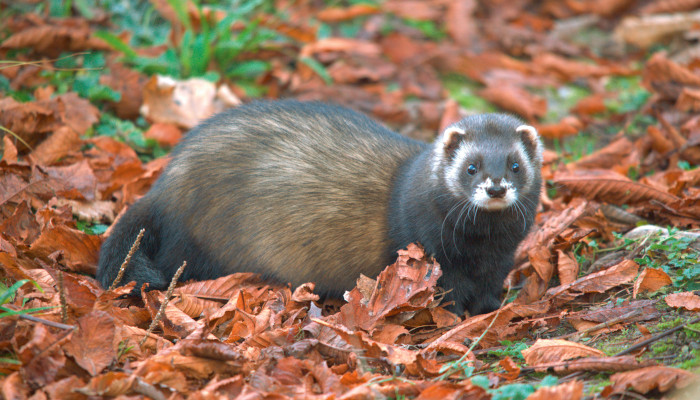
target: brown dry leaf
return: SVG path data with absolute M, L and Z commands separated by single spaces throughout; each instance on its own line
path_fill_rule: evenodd
M 695 112 L 700 111 L 700 89 L 683 88 L 679 96 L 675 106 L 682 111 L 691 112 Z
M 550 369 L 554 370 L 557 374 L 568 374 L 574 372 L 592 371 L 593 372 L 616 372 L 633 370 L 657 364 L 654 361 L 648 360 L 640 362 L 633 356 L 620 356 L 616 357 L 588 357 L 571 360 L 557 362 L 543 363 L 536 366 L 536 370 L 543 371 Z
M 14 399 L 25 399 L 30 397 L 30 388 L 18 372 L 13 372 L 4 378 L 1 384 L 0 388 L 2 393 L 5 398 Z
M 62 251 L 64 259 L 63 263 L 72 271 L 95 275 L 98 260 L 99 250 L 103 240 L 98 236 L 89 235 L 81 231 L 64 226 L 57 226 L 43 230 L 40 236 L 31 246 L 32 253 L 41 256 L 47 257 L 52 253 L 56 251 Z
M 41 388 L 40 391 L 49 399 L 74 400 L 85 400 L 85 396 L 79 393 L 74 392 L 73 389 L 85 386 L 86 382 L 76 376 L 71 376 L 54 382 Z M 37 392 L 34 397 L 39 397 Z
M 478 92 L 480 96 L 503 109 L 517 114 L 529 121 L 535 121 L 536 119 L 545 115 L 547 110 L 547 103 L 545 99 L 531 94 L 524 89 L 514 86 L 490 86 Z
M 459 384 L 445 381 L 431 383 L 428 387 L 421 391 L 419 396 L 414 399 L 417 400 L 455 400 L 459 399 L 480 400 L 488 400 L 492 399 L 492 395 L 487 392 L 484 388 L 474 385 L 468 380 L 462 380 Z
M 550 261 L 552 255 L 550 251 L 547 247 L 542 246 L 531 250 L 528 253 L 529 261 L 539 277 L 546 284 L 550 282 L 554 272 L 554 267 Z
M 670 306 L 676 308 L 685 308 L 691 311 L 700 311 L 700 296 L 699 296 L 693 292 L 682 292 L 680 293 L 676 293 L 670 294 L 665 297 L 665 302 Z
M 655 389 L 663 393 L 675 388 L 678 389 L 685 387 L 698 380 L 697 376 L 691 372 L 680 369 L 663 366 L 651 366 L 637 370 L 613 374 L 610 378 L 613 388 L 615 392 L 622 392 L 630 388 L 639 393 L 645 394 Z
M 115 321 L 107 312 L 96 310 L 85 315 L 78 319 L 77 324 L 78 329 L 72 335 L 69 342 L 64 347 L 66 353 L 72 356 L 78 364 L 92 376 L 96 376 L 105 368 L 110 365 L 117 355 L 114 344 L 119 342 L 115 338 Z
M 605 98 L 606 98 L 604 94 L 596 93 L 597 94 L 592 94 L 579 100 L 573 108 L 571 108 L 571 112 L 578 114 L 588 115 L 592 115 L 605 112 L 607 110 L 607 106 L 605 104 Z
M 672 284 L 672 281 L 668 274 L 661 269 L 645 268 L 634 283 L 633 298 L 636 298 L 639 293 L 647 291 L 652 292 L 656 291 L 665 286 Z
M 316 18 L 321 21 L 329 23 L 336 23 L 349 20 L 357 17 L 376 14 L 380 11 L 376 6 L 368 4 L 355 4 L 345 8 L 335 7 L 329 7 L 322 10 L 316 14 Z
M 477 9 L 477 2 L 474 0 L 456 0 L 448 3 L 448 8 L 444 15 L 446 19 L 445 24 L 448 33 L 458 46 L 468 46 L 472 44 L 477 34 L 477 25 L 474 21 L 474 14 Z
M 145 382 L 156 387 L 165 388 L 172 392 L 176 392 L 183 395 L 187 395 L 190 391 L 188 385 L 187 377 L 182 372 L 178 371 L 174 365 L 168 363 L 154 362 L 149 359 L 139 366 L 139 375 L 143 380 Z
M 664 204 L 679 200 L 678 197 L 645 184 L 633 181 L 626 177 L 615 172 L 607 170 L 589 169 L 591 170 L 576 170 L 572 172 L 556 172 L 553 180 L 555 184 L 566 186 L 573 192 L 588 199 L 606 202 L 618 205 L 633 204 L 654 200 Z
M 463 347 L 464 340 L 468 338 L 474 340 L 480 337 L 486 331 L 485 335 L 479 343 L 481 347 L 486 348 L 493 346 L 500 340 L 504 340 L 507 336 L 506 328 L 509 322 L 516 318 L 520 319 L 543 314 L 549 311 L 550 305 L 546 301 L 532 304 L 517 304 L 511 303 L 507 304 L 499 310 L 494 311 L 488 314 L 477 315 L 468 318 L 433 341 L 421 352 L 427 354 L 437 349 L 444 348 L 444 343 L 454 344 L 458 344 Z M 496 320 L 488 331 L 487 327 L 491 324 L 495 317 Z
M 47 165 L 57 161 L 67 155 L 80 149 L 82 142 L 77 132 L 68 126 L 62 126 L 38 145 L 31 154 L 39 164 Z
M 66 301 L 70 311 L 79 316 L 89 313 L 93 310 L 97 297 L 104 292 L 95 280 L 86 276 L 67 272 L 63 272 L 63 282 L 66 294 Z M 50 267 L 45 265 L 44 268 L 51 276 L 54 282 L 58 282 L 58 271 Z M 94 275 L 93 271 L 90 275 Z
M 158 75 L 151 78 L 144 87 L 144 97 L 141 112 L 146 118 L 156 123 L 170 123 L 175 124 L 185 129 L 191 129 L 199 122 L 225 109 L 225 105 L 218 99 L 216 86 L 209 81 L 199 78 L 193 78 L 183 81 L 178 81 L 172 78 Z
M 586 169 L 612 169 L 624 163 L 626 158 L 630 156 L 634 149 L 634 145 L 627 137 L 623 136 L 613 141 L 604 147 L 574 162 L 567 165 L 571 170 Z
M 163 123 L 155 123 L 144 133 L 144 137 L 156 140 L 160 146 L 167 147 L 174 147 L 180 140 L 182 136 L 182 132 L 180 130 L 175 124 Z
M 21 347 L 14 349 L 17 359 L 22 363 L 21 372 L 26 383 L 39 387 L 44 386 L 52 382 L 61 374 L 67 374 L 66 367 L 66 358 L 60 346 L 53 345 L 59 341 L 56 336 L 50 333 L 47 327 L 42 324 L 35 324 L 32 329 L 26 332 L 26 337 L 17 337 L 17 331 L 13 340 L 17 343 L 22 343 Z
M 408 368 L 417 371 L 421 370 L 418 352 L 406 349 L 402 347 L 381 343 L 370 339 L 364 331 L 360 330 L 352 330 L 344 325 L 329 322 L 318 319 L 313 319 L 313 321 L 323 326 L 331 329 L 337 333 L 341 339 L 350 345 L 356 350 L 361 349 L 366 357 L 375 358 L 385 358 L 393 364 L 403 364 Z
M 9 96 L 0 100 L 0 124 L 20 137 L 31 146 L 34 146 L 43 139 L 44 134 L 60 127 L 60 117 L 54 113 L 52 109 L 38 102 L 19 103 Z M 20 149 L 27 150 L 23 143 L 18 145 Z
M 35 216 L 31 211 L 30 207 L 27 201 L 22 201 L 11 216 L 0 223 L 0 231 L 5 237 L 12 238 L 27 244 L 31 243 L 40 235 L 41 227 L 37 221 Z
M 558 260 L 557 265 L 557 269 L 560 281 L 562 285 L 566 285 L 571 283 L 575 281 L 578 276 L 579 271 L 579 267 L 578 263 L 575 258 L 571 256 L 571 255 L 560 250 L 557 250 Z
M 62 52 L 77 52 L 85 50 L 101 50 L 108 51 L 112 48 L 102 40 L 92 36 L 92 32 L 88 21 L 83 18 L 67 18 L 65 19 L 55 19 L 47 23 L 42 20 L 42 25 L 29 27 L 10 36 L 0 45 L 1 49 L 15 49 L 30 48 L 35 52 L 56 58 Z
M 578 134 L 583 127 L 583 123 L 577 118 L 573 116 L 567 116 L 558 122 L 550 124 L 534 124 L 541 137 L 551 139 L 559 139 Z
M 76 92 L 69 92 L 55 97 L 43 103 L 55 110 L 63 123 L 70 127 L 79 134 L 82 135 L 93 125 L 99 121 L 100 111 L 87 100 L 79 97 Z
M 654 2 L 647 4 L 639 9 L 639 14 L 644 15 L 666 13 L 673 13 L 685 11 L 692 11 L 700 7 L 700 0 L 675 0 L 677 1 Z
M 531 366 L 536 366 L 551 363 L 556 363 L 583 357 L 605 357 L 605 353 L 599 350 L 577 343 L 559 339 L 538 339 L 532 346 L 526 349 L 521 352 L 527 364 Z
M 13 142 L 18 140 L 14 138 L 10 135 L 3 135 L 3 151 L 1 160 L 5 161 L 8 164 L 13 164 L 17 163 L 17 159 L 18 153 L 17 149 Z
M 197 296 L 205 298 L 211 298 L 229 300 L 236 292 L 245 287 L 255 287 L 260 285 L 263 281 L 259 274 L 247 272 L 236 273 L 212 280 L 200 281 L 194 281 L 183 285 L 175 289 L 174 293 L 179 294 Z
M 131 120 L 136 119 L 139 115 L 139 110 L 143 102 L 143 90 L 148 78 L 137 71 L 126 67 L 122 64 L 118 63 L 109 63 L 109 75 L 100 75 L 100 84 L 107 86 L 121 94 L 120 101 L 111 105 L 118 117 Z
M 624 260 L 616 265 L 601 271 L 587 275 L 567 285 L 563 285 L 547 290 L 547 298 L 555 298 L 560 297 L 565 301 L 570 298 L 574 298 L 583 293 L 602 293 L 611 288 L 630 282 L 636 277 L 639 268 L 638 264 L 630 260 Z
M 383 270 L 377 278 L 377 285 L 369 299 L 365 299 L 357 288 L 353 289 L 346 297 L 348 304 L 341 307 L 339 322 L 352 329 L 358 327 L 370 332 L 374 329 L 376 325 L 387 317 L 404 312 L 416 311 L 426 307 L 433 299 L 436 282 L 442 274 L 439 266 L 434 259 L 426 256 L 422 248 L 414 244 L 410 244 L 406 250 L 399 250 L 397 261 Z
M 700 86 L 700 77 L 687 68 L 680 65 L 666 58 L 666 55 L 662 52 L 658 52 L 653 55 L 645 64 L 643 72 L 643 82 L 646 87 L 662 96 L 663 98 L 675 101 L 680 94 L 683 87 L 688 86 L 696 88 Z
M 622 328 L 622 324 L 628 324 L 634 322 L 652 320 L 659 317 L 661 313 L 655 308 L 656 301 L 652 300 L 637 300 L 621 306 L 607 305 L 598 309 L 586 310 L 569 314 L 565 319 L 570 323 L 579 331 L 610 321 L 621 316 L 628 315 L 627 319 L 614 326 Z M 591 332 L 597 333 L 602 331 Z
M 130 374 L 122 372 L 108 372 L 99 376 L 93 377 L 87 385 L 83 387 L 75 388 L 75 391 L 88 396 L 105 396 L 114 397 L 122 395 L 130 394 L 135 383 Z
M 209 379 L 215 374 L 224 374 L 228 375 L 237 371 L 240 372 L 239 361 L 215 360 L 197 356 L 189 356 L 178 354 L 166 349 L 166 354 L 157 354 L 149 358 L 149 362 L 166 363 L 174 366 L 180 371 L 190 378 L 199 379 Z
M 320 301 L 320 296 L 313 293 L 315 287 L 315 283 L 306 283 L 297 287 L 294 291 L 292 295 L 291 300 L 292 301 L 300 303 L 312 301 Z
M 694 25 L 700 23 L 700 13 L 696 12 L 692 13 L 685 13 L 657 15 L 645 15 L 640 17 L 634 16 L 628 16 L 623 19 L 615 29 L 614 36 L 618 40 L 633 44 L 641 48 L 645 49 L 649 47 L 669 40 L 672 36 L 680 34 L 687 31 Z M 656 4 L 664 4 L 664 2 Z
M 508 356 L 499 361 L 498 365 L 502 367 L 507 373 L 498 373 L 499 376 L 509 381 L 513 381 L 518 378 L 521 370 L 515 362 Z
M 97 179 L 87 159 L 83 159 L 82 161 L 64 166 L 45 168 L 46 172 L 53 178 L 64 183 L 64 185 L 70 189 L 59 192 L 58 195 L 68 199 L 94 201 L 97 193 Z
M 584 386 L 583 382 L 576 380 L 566 382 L 555 386 L 549 387 L 544 386 L 537 389 L 535 392 L 528 396 L 528 400 L 580 400 L 583 396 L 583 390 Z
M 588 77 L 599 77 L 611 74 L 612 71 L 608 68 L 595 64 L 591 64 L 575 61 L 549 53 L 544 53 L 534 57 L 533 62 L 538 68 L 542 68 L 546 74 L 557 76 L 563 81 L 571 81 L 579 78 Z
M 441 5 L 437 2 L 418 0 L 389 0 L 382 3 L 382 9 L 386 12 L 392 13 L 400 17 L 416 20 L 438 20 L 442 15 Z
M 66 205 L 70 207 L 72 214 L 76 216 L 79 220 L 96 223 L 113 223 L 115 216 L 115 203 L 111 201 L 92 201 L 88 202 L 61 198 L 56 198 L 50 205 L 55 205 L 59 207 Z

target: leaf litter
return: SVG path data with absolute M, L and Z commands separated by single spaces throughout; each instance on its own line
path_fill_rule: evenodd
M 261 25 L 289 39 L 241 56 L 267 61 L 271 67 L 254 81 L 270 96 L 339 102 L 367 113 L 410 137 L 432 139 L 436 131 L 482 104 L 519 115 L 537 126 L 549 147 L 542 172 L 547 184 L 536 226 L 521 246 L 508 281 L 510 297 L 500 309 L 487 315 L 457 316 L 443 308 L 439 266 L 417 245 L 408 246 L 378 277 L 362 277 L 340 306 L 320 302 L 311 282 L 296 288 L 268 283 L 250 272 L 177 285 L 159 317 L 168 293 L 138 289 L 140 298 L 123 297 L 134 289 L 132 284 L 105 291 L 93 278 L 99 249 L 113 220 L 148 190 L 168 162 L 123 143 L 131 138 L 95 134 L 108 112 L 132 121 L 143 115 L 150 124 L 143 137 L 167 149 L 176 144 L 184 131 L 215 112 L 251 98 L 238 80 L 177 79 L 135 71 L 95 32 L 103 22 L 77 17 L 62 19 L 29 14 L 10 17 L 0 47 L 3 58 L 18 61 L 0 70 L 7 91 L 0 99 L 0 120 L 4 133 L 0 163 L 0 275 L 4 284 L 31 278 L 4 302 L 0 326 L 0 383 L 5 398 L 69 398 L 143 396 L 152 398 L 289 397 L 348 398 L 500 398 L 510 392 L 531 398 L 581 399 L 586 395 L 657 397 L 682 388 L 678 395 L 692 398 L 698 380 L 697 313 L 700 309 L 697 237 L 684 239 L 679 230 L 700 229 L 700 117 L 700 77 L 690 38 L 698 38 L 696 2 L 521 2 L 502 6 L 465 0 L 394 1 L 319 8 L 308 2 L 277 1 L 288 16 L 260 13 Z M 122 93 L 121 100 L 98 102 L 58 87 L 44 71 L 56 71 L 56 56 L 78 51 L 103 51 L 110 55 L 98 82 Z M 670 227 L 665 236 L 650 232 L 635 237 L 624 235 L 640 222 Z M 475 88 L 448 95 L 443 78 L 458 75 Z M 221 20 L 225 14 L 209 9 L 199 15 L 189 2 L 187 16 L 196 27 L 204 16 Z M 186 28 L 171 5 L 153 4 L 179 30 Z M 319 35 L 319 29 L 344 29 L 355 25 L 355 36 Z M 563 99 L 578 90 L 584 94 L 559 105 L 550 94 L 555 88 Z M 545 385 L 535 370 L 560 377 Z M 525 348 L 499 358 L 514 343 L 524 343 Z M 145 55 L 160 54 L 162 48 L 139 49 Z M 610 375 L 607 386 L 595 378 L 600 372 Z M 28 100 L 15 98 L 21 89 L 32 95 Z M 50 306 L 32 314 L 20 311 Z M 595 147 L 581 151 L 586 139 Z M 181 31 L 170 40 L 182 41 Z M 155 317 L 155 330 L 146 331 Z

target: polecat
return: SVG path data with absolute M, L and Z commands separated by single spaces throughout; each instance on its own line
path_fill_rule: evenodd
M 252 103 L 218 114 L 194 128 L 172 153 L 172 161 L 150 191 L 127 210 L 101 248 L 97 278 L 105 288 L 110 285 L 141 227 L 146 233 L 123 278 L 123 282 L 150 283 L 150 288 L 164 288 L 184 259 L 189 264 L 180 280 L 214 278 L 238 271 L 258 272 L 270 279 L 295 285 L 315 281 L 317 293 L 338 297 L 353 287 L 360 273 L 373 277 L 395 260 L 397 250 L 417 241 L 439 261 L 443 271 L 441 286 L 449 290 L 454 312 L 484 313 L 499 308 L 503 281 L 513 265 L 514 251 L 532 224 L 539 198 L 542 147 L 536 131 L 511 115 L 489 114 L 469 117 L 448 127 L 432 145 L 409 139 L 387 129 L 363 115 L 343 107 L 317 103 L 282 101 Z

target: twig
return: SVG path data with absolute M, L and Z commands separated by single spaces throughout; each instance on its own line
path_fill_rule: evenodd
M 31 315 L 25 314 L 19 314 L 19 319 L 24 319 L 35 322 L 41 323 L 45 325 L 61 329 L 72 330 L 76 328 L 75 326 L 69 325 L 48 320 L 36 317 Z
M 182 265 L 176 272 L 171 281 L 167 291 L 164 299 L 157 313 L 149 327 L 146 334 L 143 339 L 139 342 L 139 346 L 143 346 L 143 345 L 149 336 L 162 318 L 173 291 L 176 283 L 183 272 L 188 262 L 184 261 Z
M 4 131 L 15 137 L 15 139 L 16 139 L 26 146 L 30 151 L 34 151 L 34 149 L 24 140 L 17 134 L 12 131 L 4 126 L 0 125 L 0 130 Z
M 680 325 L 658 334 L 650 338 L 636 344 L 614 355 L 615 356 L 620 356 L 628 354 L 646 346 L 649 344 L 659 340 L 660 339 L 684 328 L 686 325 L 693 324 L 700 322 L 700 317 L 691 320 L 686 322 Z
M 139 246 L 145 231 L 145 228 L 142 228 L 123 262 L 120 267 L 118 274 L 113 282 L 110 286 L 108 290 L 114 290 L 122 279 L 126 269 L 133 255 Z
M 59 296 L 61 308 L 61 319 L 63 323 L 67 322 L 68 317 L 67 312 L 67 306 L 64 285 L 64 280 L 63 271 L 58 270 L 58 284 Z
M 636 309 L 627 313 L 596 325 L 579 332 L 574 332 L 560 337 L 557 339 L 563 339 L 572 338 L 572 340 L 578 340 L 589 333 L 600 329 L 607 328 L 613 325 L 627 320 L 637 316 L 642 313 L 642 309 Z

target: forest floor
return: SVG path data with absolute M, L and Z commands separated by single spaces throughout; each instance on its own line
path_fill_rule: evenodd
M 4 399 L 171 398 L 310 398 L 481 399 L 700 398 L 700 167 L 700 0 L 495 1 L 451 0 L 321 1 L 317 0 L 165 1 L 153 0 L 49 1 L 0 1 L 0 268 L 0 387 Z M 113 221 L 150 188 L 167 163 L 169 150 L 197 123 L 219 111 L 258 98 L 334 101 L 365 113 L 407 136 L 431 142 L 442 128 L 468 114 L 509 111 L 537 128 L 546 146 L 542 175 L 546 185 L 534 229 L 519 248 L 501 309 L 485 315 L 458 316 L 443 308 L 439 277 L 422 278 L 438 267 L 418 246 L 410 246 L 375 279 L 361 278 L 345 304 L 318 304 L 313 283 L 292 287 L 264 282 L 249 272 L 209 281 L 179 283 L 170 291 L 142 291 L 139 298 L 125 298 L 135 283 L 105 290 L 94 279 L 100 247 Z

